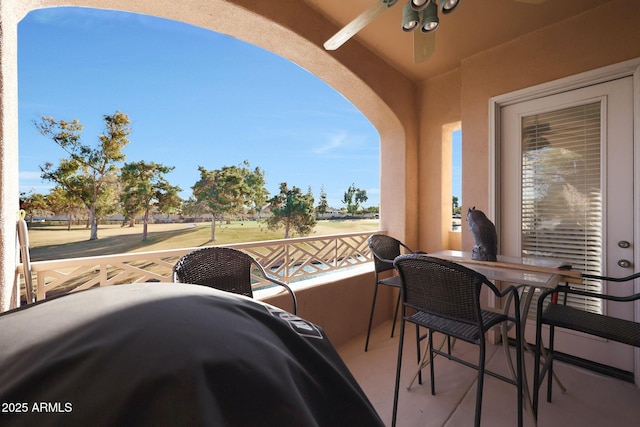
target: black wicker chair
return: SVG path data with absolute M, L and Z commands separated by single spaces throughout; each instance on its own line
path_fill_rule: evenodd
M 375 285 L 372 304 L 365 345 L 365 352 L 367 351 L 371 332 L 375 308 L 378 289 L 378 285 L 383 285 L 393 287 L 400 290 L 400 279 L 398 275 L 392 275 L 383 279 L 380 274 L 394 270 L 393 261 L 396 257 L 400 255 L 403 248 L 406 252 L 415 253 L 410 248 L 395 238 L 382 234 L 374 234 L 368 240 L 368 245 L 373 255 L 375 272 Z M 400 304 L 400 294 L 398 291 L 398 297 L 394 314 L 391 335 L 393 337 Z
M 482 274 L 455 263 L 421 254 L 407 254 L 395 259 L 394 264 L 400 273 L 402 288 L 402 319 L 399 342 L 392 420 L 392 427 L 396 423 L 403 345 L 406 322 L 410 322 L 428 329 L 431 379 L 431 393 L 435 395 L 434 356 L 439 355 L 478 370 L 475 419 L 475 427 L 480 425 L 482 402 L 483 382 L 485 373 L 517 386 L 517 402 L 518 426 L 522 426 L 523 418 L 523 394 L 521 328 L 518 291 L 513 285 L 501 291 Z M 517 356 L 515 378 L 510 378 L 485 369 L 485 333 L 491 328 L 504 322 L 514 322 L 516 329 L 515 345 Z M 433 332 L 438 332 L 479 346 L 479 361 L 477 365 L 458 358 L 433 346 Z M 486 287 L 498 297 L 512 296 L 515 308 L 512 315 L 506 311 L 485 310 L 480 307 L 480 295 L 482 287 Z
M 173 268 L 173 278 L 174 282 L 203 285 L 222 290 L 247 296 L 253 298 L 253 285 L 255 281 L 252 276 L 260 277 L 271 283 L 284 287 L 290 293 L 292 300 L 292 313 L 297 315 L 297 300 L 295 294 L 289 285 L 267 273 L 261 265 L 251 256 L 241 251 L 232 248 L 222 247 L 205 247 L 191 252 L 180 258 Z
M 623 303 L 632 303 L 640 298 L 640 293 L 632 294 L 635 279 L 640 278 L 640 272 L 626 277 L 617 278 L 587 274 L 583 274 L 582 278 L 613 282 L 629 282 L 632 290 L 626 294 L 629 296 L 617 296 L 590 292 L 565 285 L 546 291 L 540 295 L 537 306 L 536 339 L 535 364 L 536 368 L 534 379 L 533 410 L 536 415 L 539 401 L 538 396 L 542 381 L 546 374 L 548 378 L 547 387 L 547 401 L 551 403 L 552 393 L 553 365 L 554 355 L 554 336 L 556 327 L 572 330 L 637 347 L 640 347 L 640 323 L 605 315 L 585 311 L 566 305 L 567 296 L 571 294 Z M 543 354 L 542 339 L 542 325 L 549 325 L 549 342 L 547 351 Z M 545 305 L 545 300 L 551 295 L 553 301 Z M 545 357 L 544 365 L 540 365 L 541 356 Z

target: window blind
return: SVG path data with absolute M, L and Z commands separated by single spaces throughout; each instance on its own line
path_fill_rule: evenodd
M 586 104 L 538 114 L 522 118 L 522 199 L 521 210 L 522 256 L 545 256 L 568 262 L 576 269 L 594 274 L 602 274 L 602 218 L 601 163 L 601 102 Z M 602 313 L 601 300 L 573 296 L 568 304 L 591 312 Z M 599 281 L 590 281 L 581 285 L 586 289 L 600 292 L 601 285 Z

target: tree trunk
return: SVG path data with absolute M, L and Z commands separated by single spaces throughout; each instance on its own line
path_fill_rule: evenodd
M 143 220 L 143 235 L 142 239 L 144 242 L 147 238 L 148 223 L 149 209 L 146 209 L 145 212 Z
M 95 216 L 95 207 L 92 207 L 89 211 L 89 222 L 91 225 L 91 233 L 89 241 L 90 240 L 96 240 L 98 239 L 97 232 L 98 227 L 97 220 Z
M 215 214 L 212 217 L 211 234 L 211 241 L 215 241 L 216 222 Z

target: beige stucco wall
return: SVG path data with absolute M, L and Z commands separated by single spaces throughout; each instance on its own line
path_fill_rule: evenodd
M 296 291 L 298 306 L 298 314 L 308 320 L 322 327 L 328 337 L 335 346 L 340 346 L 355 338 L 362 337 L 367 328 L 373 295 L 375 275 L 372 268 L 359 268 L 355 271 L 334 274 L 330 283 L 323 278 L 311 279 L 303 282 L 299 282 Z M 373 323 L 377 325 L 390 319 L 393 314 L 397 294 L 392 288 L 385 286 L 380 286 Z M 262 298 L 266 302 L 288 310 L 291 306 L 290 294 L 280 291 L 278 295 Z M 369 347 L 373 349 L 378 345 L 372 341 Z M 364 350 L 365 341 L 363 337 L 361 346 Z M 258 292 L 254 297 L 261 298 Z M 400 329 L 396 325 L 396 332 Z
M 16 3 L 3 0 L 0 3 L 0 69 L 0 253 L 2 262 L 0 264 L 0 311 L 6 310 L 12 300 L 17 300 L 17 295 L 12 295 L 15 267 L 18 261 L 16 239 L 16 225 L 18 206 L 18 173 L 17 169 L 18 149 L 17 117 L 18 113 L 17 96 L 17 68 L 15 63 L 17 55 L 17 21 L 15 17 L 18 13 L 15 9 Z
M 422 126 L 419 152 L 420 160 L 420 247 L 430 251 L 443 249 L 442 225 L 437 222 L 443 216 L 436 208 L 442 204 L 440 158 L 437 149 L 440 143 L 438 128 L 456 119 L 462 121 L 463 177 L 463 215 L 470 206 L 489 212 L 489 98 L 634 58 L 640 57 L 640 2 L 636 0 L 619 0 L 539 31 L 525 36 L 493 49 L 463 60 L 458 71 L 420 83 L 422 104 L 421 115 Z M 473 245 L 473 240 L 463 219 L 462 249 L 469 251 Z
M 444 249 L 449 249 L 449 231 L 451 227 L 451 146 L 443 138 L 443 128 L 461 120 L 461 102 L 460 71 L 456 70 L 438 77 L 424 82 L 420 85 L 421 115 L 421 124 L 419 154 L 420 193 L 418 198 L 419 202 L 419 248 L 428 252 L 438 251 Z
M 299 0 L 282 0 L 275 2 L 204 0 L 177 1 L 173 0 L 20 0 L 0 0 L 1 91 L 2 113 L 0 127 L 0 200 L 1 236 L 0 247 L 3 262 L 0 271 L 0 312 L 9 307 L 15 264 L 15 218 L 18 207 L 17 132 L 17 82 L 16 31 L 19 20 L 30 11 L 38 8 L 57 6 L 81 6 L 137 12 L 181 21 L 230 35 L 264 48 L 289 59 L 315 74 L 344 95 L 367 117 L 378 130 L 381 140 L 381 227 L 414 247 L 417 242 L 417 203 L 418 187 L 417 168 L 418 126 L 416 108 L 416 87 L 413 82 L 356 42 L 349 43 L 336 52 L 327 53 L 321 45 L 338 28 Z

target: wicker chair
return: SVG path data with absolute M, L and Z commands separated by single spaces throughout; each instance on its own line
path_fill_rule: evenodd
M 551 403 L 552 389 L 555 327 L 563 328 L 630 345 L 636 347 L 640 347 L 640 323 L 605 315 L 588 312 L 577 308 L 566 305 L 567 295 L 577 295 L 622 303 L 631 303 L 640 299 L 640 293 L 632 294 L 634 280 L 640 278 L 640 272 L 626 277 L 617 278 L 587 274 L 583 274 L 582 278 L 613 282 L 629 282 L 631 291 L 625 296 L 616 296 L 585 291 L 565 285 L 546 291 L 540 295 L 537 306 L 536 339 L 535 364 L 533 403 L 533 413 L 537 415 L 539 390 L 545 374 L 548 378 L 547 387 L 547 401 Z M 549 325 L 549 342 L 547 352 L 542 348 L 542 325 Z M 551 303 L 545 305 L 545 300 L 551 295 Z M 539 362 L 544 357 L 544 365 Z M 563 294 L 563 298 L 558 297 Z
M 294 292 L 288 285 L 269 274 L 263 268 L 253 257 L 236 249 L 224 247 L 205 247 L 191 252 L 180 258 L 173 268 L 173 278 L 175 282 L 203 285 L 222 290 L 247 296 L 253 298 L 252 281 L 252 276 L 260 276 L 269 282 L 283 287 L 290 293 L 292 300 L 292 313 L 297 314 L 297 300 Z
M 478 370 L 476 398 L 475 427 L 480 425 L 482 402 L 483 382 L 485 373 L 517 386 L 517 402 L 518 426 L 522 426 L 523 418 L 523 406 L 522 356 L 520 310 L 515 308 L 512 315 L 507 312 L 481 309 L 480 302 L 481 289 L 485 287 L 498 297 L 513 297 L 514 307 L 519 307 L 519 295 L 515 287 L 511 286 L 501 291 L 482 274 L 455 263 L 421 254 L 407 254 L 395 259 L 394 264 L 400 273 L 402 288 L 402 320 L 400 331 L 392 420 L 392 427 L 396 422 L 405 325 L 407 321 L 428 329 L 431 379 L 431 393 L 435 395 L 434 356 L 439 355 Z M 515 345 L 517 356 L 515 378 L 509 378 L 485 369 L 485 333 L 491 328 L 504 322 L 514 322 L 516 331 Z M 433 346 L 433 332 L 438 332 L 479 346 L 479 360 L 477 365 L 458 358 Z
M 365 352 L 368 351 L 368 347 L 373 320 L 378 289 L 378 285 L 383 285 L 393 287 L 399 290 L 401 286 L 399 275 L 393 275 L 382 279 L 380 275 L 391 270 L 394 270 L 393 261 L 397 256 L 401 255 L 402 248 L 411 254 L 415 252 L 398 240 L 392 237 L 381 234 L 374 234 L 368 240 L 368 245 L 373 255 L 375 272 L 375 285 L 372 304 L 365 345 Z M 400 294 L 398 291 L 398 297 L 394 314 L 391 335 L 393 337 L 400 304 Z

